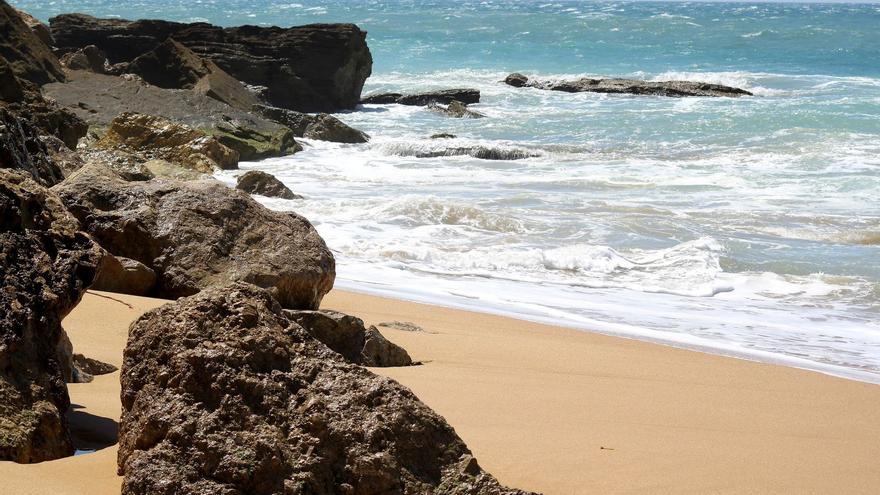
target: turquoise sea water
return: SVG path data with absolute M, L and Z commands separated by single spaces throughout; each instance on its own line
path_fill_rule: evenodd
M 368 145 L 310 142 L 300 155 L 242 166 L 271 171 L 308 199 L 303 201 L 264 200 L 270 207 L 299 210 L 314 222 L 340 260 L 337 286 L 506 314 L 810 368 L 880 383 L 880 4 L 850 4 L 482 1 L 300 2 L 253 1 L 149 2 L 66 1 L 16 3 L 41 18 L 68 11 L 129 18 L 149 17 L 232 25 L 353 21 L 366 29 L 375 64 L 365 92 L 476 86 L 484 95 L 477 109 L 489 116 L 480 120 L 449 120 L 420 108 L 372 105 L 338 116 L 374 136 Z M 512 70 L 548 79 L 588 75 L 701 80 L 745 87 L 757 96 L 738 99 L 685 99 L 554 93 L 506 87 L 497 82 Z M 507 162 L 478 160 L 467 156 L 416 158 L 423 151 L 441 151 L 473 145 L 529 150 L 539 157 Z M 457 134 L 450 142 L 426 139 L 437 131 Z

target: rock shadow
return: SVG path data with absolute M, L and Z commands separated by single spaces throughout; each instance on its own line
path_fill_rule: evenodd
M 115 445 L 118 441 L 118 422 L 112 419 L 98 416 L 86 412 L 83 406 L 76 404 L 72 404 L 67 416 L 70 431 L 74 446 L 77 451 L 97 451 Z

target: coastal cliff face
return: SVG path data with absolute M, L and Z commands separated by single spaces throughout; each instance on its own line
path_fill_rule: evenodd
M 155 20 L 130 21 L 113 19 L 100 19 L 80 14 L 65 14 L 49 20 L 57 48 L 63 52 L 72 51 L 92 44 L 104 51 L 112 64 L 128 62 L 154 49 L 170 37 L 199 55 L 211 61 L 234 77 L 249 84 L 267 87 L 266 98 L 272 105 L 305 112 L 325 112 L 354 108 L 358 103 L 363 85 L 372 70 L 372 57 L 366 43 L 366 33 L 353 24 L 318 24 L 288 28 L 247 26 L 223 28 L 204 23 L 186 24 Z

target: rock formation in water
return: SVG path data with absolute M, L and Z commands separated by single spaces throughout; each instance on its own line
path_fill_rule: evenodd
M 270 197 L 275 197 L 285 199 L 302 199 L 302 197 L 295 194 L 277 178 L 265 172 L 252 170 L 245 173 L 238 177 L 236 188 L 249 194 L 255 194 Z
M 480 99 L 480 91 L 475 89 L 449 89 L 447 90 L 442 90 L 409 94 L 393 93 L 380 93 L 369 95 L 360 100 L 362 104 L 399 104 L 413 106 L 427 106 L 431 104 L 440 104 L 447 105 L 454 101 L 460 102 L 466 105 L 479 103 Z
M 0 299 L 0 459 L 24 463 L 38 462 L 73 455 L 73 449 L 65 415 L 70 403 L 65 381 L 72 368 L 71 357 L 64 354 L 69 343 L 60 322 L 77 303 L 94 278 L 102 252 L 86 235 L 78 231 L 77 221 L 65 209 L 57 196 L 31 179 L 30 175 L 16 170 L 0 170 Z
M 471 110 L 464 104 L 458 101 L 452 101 L 445 107 L 436 103 L 430 103 L 427 108 L 436 113 L 446 116 L 456 118 L 485 118 L 484 114 Z
M 519 495 L 525 492 L 505 488 L 483 470 L 451 427 L 397 382 L 373 374 L 358 365 L 348 363 L 287 317 L 267 291 L 241 283 L 209 290 L 150 311 L 131 326 L 121 375 L 123 412 L 120 427 L 119 472 L 124 478 L 123 495 L 348 494 Z
M 138 261 L 155 272 L 157 280 L 151 296 L 173 298 L 195 294 L 204 288 L 233 281 L 243 281 L 271 289 L 273 294 L 286 309 L 317 309 L 324 294 L 332 288 L 335 275 L 335 262 L 327 246 L 309 222 L 296 214 L 270 211 L 242 192 L 228 187 L 215 180 L 126 182 L 112 171 L 96 164 L 88 164 L 54 188 L 67 206 L 99 244 L 112 254 Z
M 325 113 L 313 115 L 280 108 L 261 105 L 254 105 L 253 110 L 263 117 L 288 127 L 293 130 L 295 136 L 318 140 L 346 143 L 366 143 L 370 138 L 367 134 L 344 123 L 334 116 Z
M 354 108 L 358 103 L 364 82 L 372 72 L 372 57 L 366 43 L 366 33 L 353 24 L 317 24 L 287 28 L 248 26 L 223 28 L 204 23 L 186 24 L 155 20 L 130 21 L 115 19 L 101 19 L 79 14 L 65 14 L 49 20 L 57 48 L 63 52 L 72 51 L 93 44 L 106 53 L 111 63 L 130 62 L 160 45 L 170 37 L 202 57 L 211 61 L 233 77 L 248 84 L 265 87 L 265 96 L 272 105 L 305 112 L 325 112 Z
M 538 81 L 518 73 L 512 73 L 503 81 L 508 85 L 516 87 L 531 87 L 540 89 L 567 92 L 571 93 L 584 92 L 619 94 L 649 95 L 675 97 L 699 96 L 710 97 L 728 97 L 751 96 L 751 92 L 738 88 L 709 83 L 688 81 L 667 81 L 657 82 L 638 80 L 614 78 L 608 79 L 584 78 L 571 81 Z

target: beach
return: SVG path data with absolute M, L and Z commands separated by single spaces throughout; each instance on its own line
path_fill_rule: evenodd
M 334 290 L 326 296 L 322 307 L 354 314 L 371 324 L 393 321 L 414 322 L 425 331 L 415 332 L 382 327 L 383 334 L 406 349 L 422 366 L 373 370 L 401 382 L 446 419 L 471 448 L 482 467 L 496 475 L 502 483 L 549 494 L 620 493 L 874 493 L 880 484 L 880 409 L 880 387 L 802 370 L 712 355 L 507 318 Z M 108 442 L 120 413 L 118 372 L 97 377 L 93 383 L 69 385 L 74 410 L 70 418 L 79 446 L 101 447 L 97 452 L 33 465 L 0 463 L 0 472 L 6 493 L 118 495 L 122 478 L 116 476 L 116 448 Z M 130 321 L 167 301 L 91 291 L 63 322 L 77 351 L 119 367 Z

